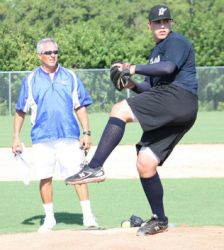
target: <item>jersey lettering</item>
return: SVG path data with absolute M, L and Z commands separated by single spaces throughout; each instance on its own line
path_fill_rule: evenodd
M 160 61 L 160 55 L 156 56 L 158 57 L 152 58 L 150 60 L 150 64 L 159 63 Z

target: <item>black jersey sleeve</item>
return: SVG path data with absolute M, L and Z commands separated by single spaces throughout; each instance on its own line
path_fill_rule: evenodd
M 170 74 L 174 72 L 176 68 L 176 66 L 173 62 L 169 61 L 160 61 L 162 62 L 152 64 L 142 65 L 136 65 L 136 68 L 135 73 L 138 74 L 148 76 L 161 76 Z
M 147 91 L 149 91 L 151 87 L 150 83 L 147 81 L 143 81 L 145 82 L 135 84 L 135 87 L 130 90 L 134 91 L 136 93 L 141 93 Z

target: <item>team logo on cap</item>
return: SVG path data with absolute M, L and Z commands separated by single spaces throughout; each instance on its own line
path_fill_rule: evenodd
M 160 9 L 159 7 L 158 16 L 163 16 L 165 12 L 167 9 L 168 8 L 161 7 Z

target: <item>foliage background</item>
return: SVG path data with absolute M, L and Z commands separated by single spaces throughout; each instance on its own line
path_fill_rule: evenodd
M 115 91 L 110 82 L 108 69 L 113 61 L 120 60 L 136 63 L 146 63 L 150 50 L 154 46 L 154 42 L 147 27 L 147 18 L 149 9 L 160 2 L 153 0 L 72 0 L 37 0 L 0 0 L 0 34 L 1 38 L 0 49 L 0 115 L 13 114 L 22 79 L 28 71 L 32 70 L 39 64 L 35 49 L 37 41 L 45 37 L 54 37 L 59 44 L 60 52 L 59 60 L 62 65 L 69 68 L 76 64 L 76 72 L 85 84 L 94 101 L 90 112 L 110 111 L 112 105 L 126 97 L 127 93 Z M 200 110 L 209 110 L 224 111 L 224 66 L 224 51 L 223 39 L 224 29 L 224 0 L 167 0 L 162 2 L 170 7 L 174 20 L 174 30 L 183 34 L 191 41 L 195 49 L 199 84 L 199 98 Z M 103 71 L 95 71 L 98 69 Z
M 38 63 L 35 53 L 35 48 L 37 41 L 45 37 L 53 37 L 58 41 L 60 48 L 60 61 L 66 67 L 71 67 L 74 63 L 80 68 L 108 68 L 112 61 L 120 59 L 134 63 L 145 63 L 149 52 L 153 45 L 152 39 L 147 29 L 147 22 L 148 10 L 154 5 L 160 3 L 155 0 L 72 0 L 37 0 L 0 0 L 0 34 L 1 38 L 0 51 L 0 71 L 25 70 L 32 70 Z M 217 66 L 224 65 L 224 51 L 223 47 L 224 21 L 224 0 L 168 0 L 162 2 L 169 6 L 172 11 L 175 23 L 174 30 L 180 32 L 188 38 L 192 43 L 195 49 L 197 66 Z

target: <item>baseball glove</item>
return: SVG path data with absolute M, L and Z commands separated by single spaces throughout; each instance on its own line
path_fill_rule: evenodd
M 116 66 L 113 66 L 110 70 L 110 78 L 113 83 L 115 88 L 120 91 L 127 86 L 128 82 L 131 77 L 131 75 L 129 69 L 126 68 L 122 70 L 118 69 L 120 68 Z
M 130 220 L 131 227 L 140 227 L 143 222 L 142 218 L 138 217 L 139 216 L 132 215 L 129 220 Z

